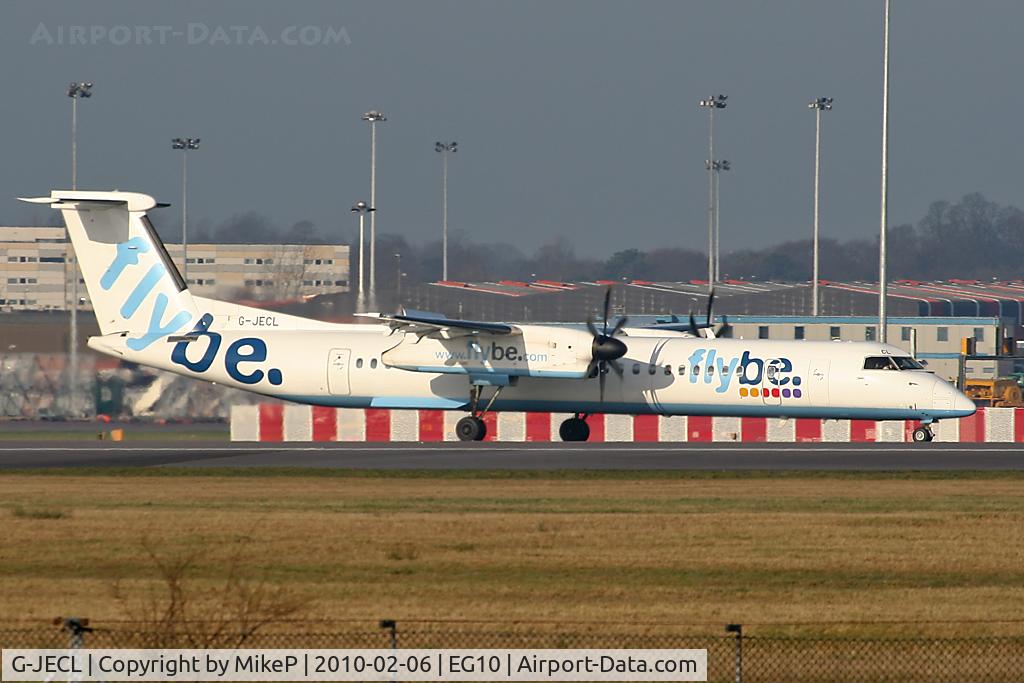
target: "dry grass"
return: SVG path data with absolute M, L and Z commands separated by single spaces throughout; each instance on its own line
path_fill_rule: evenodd
M 158 579 L 143 540 L 167 555 L 194 553 L 193 581 L 217 584 L 229 569 L 221 548 L 242 542 L 252 572 L 309 599 L 313 616 L 348 618 L 651 621 L 698 623 L 881 620 L 1018 619 L 1024 601 L 1024 482 L 1017 478 L 913 479 L 828 477 L 784 478 L 506 479 L 291 477 L 136 477 L 0 475 L 0 505 L 12 511 L 57 509 L 71 513 L 56 519 L 1 513 L 0 582 L 4 617 L 46 618 L 74 612 L 99 620 L 125 617 L 111 589 L 143 595 Z

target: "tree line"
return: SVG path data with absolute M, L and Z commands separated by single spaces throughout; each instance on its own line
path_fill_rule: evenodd
M 1016 278 L 1021 274 L 1024 257 L 1024 211 L 1012 206 L 1001 206 L 974 192 L 955 202 L 935 201 L 917 225 L 898 225 L 889 229 L 889 271 L 893 279 Z M 452 231 L 449 238 L 450 277 L 461 281 L 536 280 L 581 281 L 635 279 L 654 281 L 682 281 L 707 278 L 707 252 L 675 247 L 621 250 L 603 259 L 577 255 L 572 241 L 563 235 L 527 254 L 511 244 L 475 242 L 462 232 Z M 786 242 L 764 248 L 738 250 L 721 254 L 722 279 L 802 282 L 811 279 L 811 239 Z M 282 228 L 257 212 L 247 212 L 233 216 L 219 225 L 198 224 L 192 236 L 193 242 L 295 244 L 330 243 L 309 220 Z M 399 253 L 406 282 L 426 282 L 441 278 L 441 241 L 412 243 L 400 234 L 378 234 L 378 286 L 389 288 L 396 278 Z M 821 278 L 828 280 L 878 280 L 878 237 L 843 241 L 823 238 L 821 246 Z M 175 239 L 173 224 L 168 226 L 167 241 Z

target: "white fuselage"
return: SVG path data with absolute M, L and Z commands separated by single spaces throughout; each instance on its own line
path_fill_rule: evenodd
M 209 329 L 192 340 L 154 344 L 140 353 L 127 349 L 117 334 L 93 338 L 89 344 L 100 351 L 188 376 L 302 403 L 327 406 L 465 410 L 469 408 L 470 384 L 484 385 L 484 400 L 500 385 L 501 391 L 491 408 L 496 410 L 796 417 L 935 420 L 972 414 L 975 406 L 959 390 L 926 370 L 865 370 L 866 357 L 907 357 L 901 349 L 877 343 L 704 339 L 681 334 L 632 329 L 622 338 L 629 350 L 618 362 L 624 373 L 607 372 L 604 401 L 600 401 L 598 377 L 587 377 L 590 335 L 583 329 L 534 325 L 520 325 L 521 335 L 474 334 L 447 339 L 423 338 L 377 325 L 331 325 L 267 312 L 261 321 L 240 316 L 218 315 Z

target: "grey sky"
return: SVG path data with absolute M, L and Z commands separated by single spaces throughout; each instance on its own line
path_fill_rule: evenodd
M 436 139 L 457 139 L 461 147 L 450 167 L 451 225 L 482 241 L 514 242 L 528 252 L 559 234 L 572 239 L 581 255 L 606 255 L 621 248 L 678 245 L 701 249 L 705 243 L 707 114 L 696 103 L 709 93 L 728 93 L 730 107 L 716 116 L 718 156 L 734 163 L 721 185 L 723 250 L 809 236 L 814 118 L 806 102 L 817 95 L 835 97 L 835 110 L 824 116 L 822 234 L 839 238 L 873 236 L 878 224 L 882 1 L 728 2 L 268 2 L 59 2 L 19 0 L 0 4 L 0 116 L 4 137 L 0 179 L 0 223 L 24 224 L 43 214 L 12 197 L 70 185 L 68 81 L 95 80 L 95 96 L 80 107 L 79 187 L 141 190 L 175 204 L 155 219 L 169 230 L 179 219 L 180 157 L 169 149 L 172 136 L 201 136 L 204 146 L 190 157 L 190 220 L 217 223 L 242 210 L 255 209 L 284 226 L 308 218 L 325 234 L 353 223 L 347 207 L 368 195 L 369 131 L 359 114 L 378 107 L 390 118 L 379 130 L 378 228 L 422 242 L 440 232 L 440 158 L 432 149 Z M 979 190 L 997 202 L 1021 204 L 1020 73 L 1024 3 L 893 0 L 891 223 L 919 220 L 931 201 Z M 273 41 L 289 26 L 343 27 L 351 43 L 311 46 L 247 45 L 190 45 L 187 35 L 160 45 L 53 45 L 31 40 L 41 22 L 55 41 L 61 26 L 169 26 L 186 33 L 189 25 L 259 27 Z

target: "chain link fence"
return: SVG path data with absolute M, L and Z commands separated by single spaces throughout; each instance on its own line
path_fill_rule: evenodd
M 327 649 L 378 648 L 615 649 L 619 648 L 700 649 L 708 650 L 708 680 L 723 682 L 892 682 L 965 683 L 973 681 L 996 682 L 1021 680 L 1024 675 L 1024 636 L 929 637 L 923 636 L 866 637 L 798 635 L 753 635 L 736 623 L 717 630 L 708 626 L 592 624 L 436 622 L 383 620 L 378 623 L 319 621 L 281 623 L 256 627 L 195 622 L 177 624 L 161 631 L 144 624 L 121 622 L 93 625 L 82 619 L 66 619 L 47 625 L 27 623 L 0 629 L 0 648 L 323 648 Z
M 69 363 L 67 354 L 13 353 L 0 352 L 0 418 L 32 419 L 91 418 L 100 413 L 117 418 L 149 418 L 203 420 L 227 420 L 232 405 L 243 405 L 258 402 L 261 397 L 240 390 L 193 379 L 154 369 L 127 363 L 111 366 L 109 362 L 98 364 L 96 355 L 80 354 L 74 393 L 70 391 L 71 381 Z

